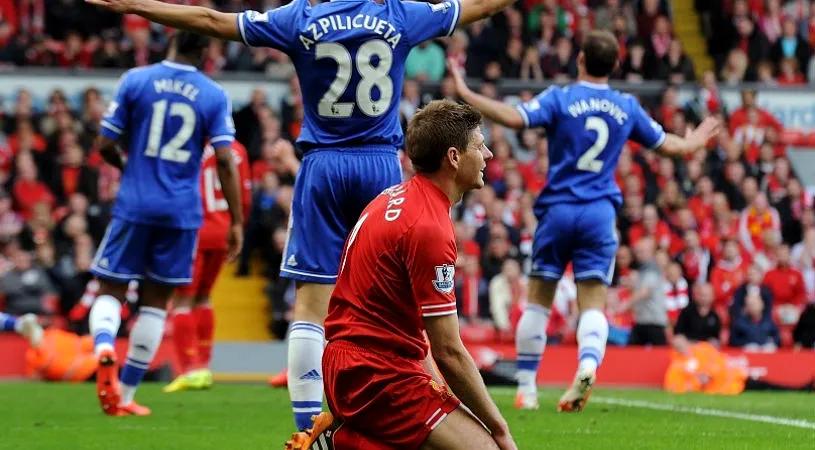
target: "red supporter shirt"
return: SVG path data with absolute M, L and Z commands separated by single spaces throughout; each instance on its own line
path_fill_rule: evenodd
M 203 250 L 225 250 L 227 246 L 227 236 L 231 221 L 227 202 L 224 197 L 217 173 L 216 160 L 214 149 L 208 145 L 205 150 L 201 174 L 201 191 L 203 200 L 204 220 L 199 233 L 198 249 Z M 232 147 L 233 157 L 238 168 L 244 219 L 247 219 L 252 199 L 249 163 L 245 148 L 237 142 L 233 142 Z
M 764 277 L 763 284 L 767 285 L 773 293 L 773 301 L 774 305 L 784 305 L 789 304 L 801 307 L 805 306 L 806 296 L 806 287 L 801 273 L 797 268 L 786 266 L 788 267 L 777 267 L 768 271 Z
M 388 355 L 419 360 L 425 359 L 429 350 L 424 335 L 423 318 L 457 313 L 454 289 L 455 263 L 457 259 L 454 227 L 450 217 L 450 202 L 447 196 L 426 178 L 418 175 L 409 181 L 389 188 L 373 200 L 363 212 L 348 239 L 340 265 L 340 273 L 330 302 L 328 316 L 325 323 L 327 341 L 341 340 Z

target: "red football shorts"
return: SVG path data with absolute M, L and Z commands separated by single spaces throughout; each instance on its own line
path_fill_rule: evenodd
M 426 441 L 432 430 L 440 424 L 448 414 L 457 409 L 460 403 L 444 386 L 439 386 L 423 369 L 419 361 L 379 354 L 347 342 L 335 341 L 326 346 L 323 358 L 323 374 L 327 403 L 332 413 L 348 427 L 382 445 L 361 445 L 360 450 L 378 450 L 384 448 L 417 449 Z
M 226 250 L 203 250 L 199 249 L 195 257 L 193 264 L 193 276 L 191 284 L 176 289 L 176 295 L 190 297 L 208 297 L 213 287 L 219 273 L 226 259 L 227 254 Z

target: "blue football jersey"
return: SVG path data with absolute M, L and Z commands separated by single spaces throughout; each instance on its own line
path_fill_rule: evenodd
M 627 140 L 631 139 L 650 149 L 658 147 L 664 142 L 666 135 L 662 127 L 651 119 L 634 97 L 612 89 L 608 85 L 583 82 L 579 82 L 566 87 L 553 86 L 517 108 L 528 128 L 544 127 L 547 133 L 549 158 L 549 169 L 546 186 L 537 200 L 538 204 L 545 205 L 563 202 L 585 202 L 609 197 L 618 207 L 622 202 L 622 197 L 614 176 L 620 154 Z
M 114 98 L 102 122 L 102 134 L 112 140 L 126 135 L 127 161 L 112 214 L 116 217 L 132 222 L 181 229 L 198 229 L 203 217 L 199 177 L 204 147 L 207 140 L 217 147 L 230 145 L 234 138 L 234 125 L 232 120 L 230 103 L 223 89 L 194 67 L 167 61 L 158 64 L 130 70 L 123 75 Z
M 296 69 L 302 89 L 304 108 L 304 119 L 298 142 L 302 147 L 401 146 L 403 139 L 398 110 L 406 59 L 412 47 L 434 37 L 450 35 L 455 31 L 460 15 L 460 0 L 450 0 L 436 4 L 422 2 L 391 0 L 380 3 L 368 0 L 335 0 L 311 6 L 308 0 L 293 0 L 290 4 L 262 13 L 248 11 L 238 15 L 238 26 L 241 37 L 247 45 L 276 48 L 288 54 Z

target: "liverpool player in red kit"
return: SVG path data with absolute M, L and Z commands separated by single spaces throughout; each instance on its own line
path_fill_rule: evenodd
M 450 101 L 433 101 L 412 118 L 406 133 L 406 151 L 417 173 L 413 180 L 388 188 L 368 205 L 349 235 L 340 264 L 340 274 L 329 305 L 329 313 L 325 323 L 327 343 L 323 358 L 323 373 L 329 412 L 316 417 L 313 430 L 295 434 L 287 449 L 377 450 L 382 449 L 516 449 L 505 421 L 491 399 L 473 361 L 460 340 L 454 292 L 454 269 L 457 253 L 450 209 L 467 191 L 482 187 L 485 161 L 492 157 L 480 130 L 481 114 L 471 107 Z M 434 360 L 452 392 L 428 375 L 428 341 Z M 459 406 L 463 403 L 472 415 Z
M 193 279 L 192 284 L 176 289 L 173 307 L 173 341 L 181 366 L 181 375 L 164 388 L 164 392 L 173 392 L 181 390 L 209 388 L 212 384 L 212 375 L 208 368 L 210 360 L 214 330 L 214 315 L 209 300 L 210 293 L 227 255 L 227 235 L 231 222 L 227 206 L 217 177 L 216 160 L 212 146 L 207 146 L 204 153 L 201 172 L 201 190 L 203 199 L 204 221 L 199 231 L 197 251 L 193 264 Z M 250 168 L 245 148 L 235 140 L 232 144 L 232 154 L 240 176 L 244 217 L 248 217 L 248 210 L 251 204 Z

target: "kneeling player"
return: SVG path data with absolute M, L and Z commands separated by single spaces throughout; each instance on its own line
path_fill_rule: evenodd
M 387 189 L 367 206 L 348 238 L 340 265 L 340 275 L 330 302 L 326 326 L 327 345 L 322 362 L 329 412 L 316 417 L 313 431 L 295 434 L 287 449 L 323 448 L 350 449 L 516 449 L 508 427 L 489 395 L 473 361 L 460 340 L 454 293 L 454 266 L 457 254 L 450 208 L 469 190 L 482 187 L 485 161 L 492 157 L 480 131 L 481 115 L 475 109 L 449 101 L 433 101 L 413 117 L 407 131 L 406 148 L 417 173 L 412 180 Z M 437 365 L 456 397 L 422 368 L 428 352 L 425 330 Z M 459 407 L 462 401 L 475 417 Z
M 209 299 L 212 289 L 227 255 L 227 237 L 230 225 L 230 216 L 227 203 L 218 180 L 214 149 L 208 145 L 204 152 L 201 177 L 201 191 L 203 195 L 204 221 L 199 233 L 198 247 L 193 264 L 193 280 L 189 285 L 176 289 L 173 307 L 173 341 L 181 366 L 181 375 L 164 388 L 164 392 L 175 392 L 180 390 L 209 388 L 212 384 L 212 375 L 209 368 L 214 330 L 214 315 Z M 232 155 L 240 175 L 244 218 L 248 217 L 248 210 L 251 203 L 251 191 L 249 166 L 245 148 L 240 143 L 232 141 Z

